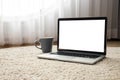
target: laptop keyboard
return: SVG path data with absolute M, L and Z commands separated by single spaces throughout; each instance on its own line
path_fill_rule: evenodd
M 61 55 L 72 56 L 79 57 L 92 58 L 96 58 L 100 56 L 98 55 L 93 55 L 83 54 L 71 53 L 59 52 L 57 52 L 57 54 Z

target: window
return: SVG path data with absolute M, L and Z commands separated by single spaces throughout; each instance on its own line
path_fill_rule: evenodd
M 2 14 L 4 16 L 24 16 L 34 14 L 39 13 L 41 9 L 42 10 L 47 9 L 55 6 L 56 5 L 56 1 L 58 0 L 1 0 L 1 10 L 0 14 Z

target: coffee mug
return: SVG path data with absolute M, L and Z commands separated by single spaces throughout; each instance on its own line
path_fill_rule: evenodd
M 39 38 L 41 39 L 35 41 L 35 47 L 42 50 L 43 53 L 48 53 L 52 51 L 52 47 L 53 39 L 52 37 L 47 37 L 43 38 Z M 37 46 L 40 45 L 41 45 L 41 47 Z

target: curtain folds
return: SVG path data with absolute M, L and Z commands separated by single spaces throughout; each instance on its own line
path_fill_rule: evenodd
M 7 15 L 4 13 L 8 11 L 6 10 L 2 10 L 7 8 L 3 7 L 3 0 L 0 0 L 0 46 L 9 45 L 16 45 L 29 44 L 33 44 L 35 40 L 40 38 L 43 37 L 54 37 L 54 41 L 58 40 L 57 39 L 57 20 L 58 18 L 69 17 L 95 17 L 104 16 L 108 17 L 107 37 L 109 39 L 114 38 L 118 38 L 118 12 L 119 0 L 58 0 L 54 0 L 52 5 L 54 4 L 54 6 L 51 6 L 46 8 L 42 7 L 46 5 L 43 5 L 40 1 L 40 4 L 36 3 L 39 5 L 41 5 L 41 6 L 37 6 L 37 8 L 35 8 L 35 0 L 32 1 L 34 1 L 34 5 L 32 4 L 29 5 L 30 7 L 24 9 L 21 14 L 20 14 L 16 12 L 18 14 L 15 16 L 13 16 L 13 14 L 8 16 L 4 16 Z M 31 13 L 30 9 L 28 8 L 33 8 L 32 9 L 32 14 L 27 15 L 29 11 Z M 23 16 L 24 12 L 28 9 L 29 9 L 27 12 L 24 13 L 27 14 Z M 47 2 L 43 4 L 47 4 L 49 2 Z M 33 10 L 37 12 L 35 12 L 33 13 Z M 22 8 L 20 7 L 21 10 L 23 7 L 22 5 Z M 26 5 L 25 2 L 24 5 Z M 18 5 L 17 7 L 19 8 Z M 16 7 L 15 10 L 17 9 Z M 40 0 L 37 0 L 38 1 Z M 8 8 L 9 10 L 9 7 Z
M 22 8 L 17 6 L 16 7 L 19 9 L 21 8 L 22 9 L 17 11 L 20 11 L 16 13 L 16 11 L 12 12 L 9 12 L 13 14 L 9 14 L 5 12 L 7 11 L 7 7 L 9 7 L 10 6 L 6 6 L 6 10 L 5 8 L 3 5 L 5 5 L 5 3 L 3 4 L 3 0 L 0 0 L 2 5 L 0 5 L 0 46 L 11 45 L 17 45 L 30 44 L 34 44 L 34 41 L 40 39 L 42 37 L 54 37 L 54 40 L 56 40 L 56 33 L 57 21 L 56 21 L 58 17 L 57 10 L 58 10 L 56 5 L 56 9 L 53 5 L 51 6 L 50 4 L 57 4 L 54 2 L 46 5 L 50 5 L 46 7 L 44 4 L 38 3 L 40 1 L 38 0 L 25 0 L 27 3 L 26 4 L 27 6 L 24 5 L 22 6 Z M 33 8 L 32 11 L 30 10 L 26 11 L 24 15 L 24 11 L 32 7 L 36 8 L 38 8 L 33 11 Z M 35 2 L 33 1 L 37 1 L 36 3 L 39 5 L 34 4 Z M 43 3 L 46 2 L 41 0 L 42 3 Z M 23 9 L 23 6 L 25 7 L 25 9 Z M 18 4 L 20 7 L 21 5 Z M 26 1 L 29 1 L 29 4 L 28 2 Z M 13 6 L 14 7 L 16 6 L 15 5 Z M 20 13 L 21 11 L 23 12 L 21 13 Z M 10 0 L 5 0 L 8 1 Z M 14 1 L 16 0 L 11 0 Z M 56 0 L 51 0 L 54 1 Z M 8 4 L 7 1 L 6 3 Z M 41 5 L 43 6 L 38 6 Z M 25 1 L 23 0 L 23 2 Z M 17 1 L 16 5 L 17 3 L 18 3 Z M 22 2 L 20 3 L 22 4 Z M 5 10 L 3 10 L 4 8 Z M 11 10 L 13 11 L 13 9 Z M 29 13 L 27 12 L 29 11 Z M 31 1 L 31 4 L 30 2 Z
M 59 13 L 60 13 L 60 17 L 101 17 L 99 16 L 107 17 L 108 19 L 107 35 L 107 38 L 110 39 L 115 38 L 115 39 L 119 38 L 118 33 L 119 35 L 118 30 L 118 14 L 119 0 L 65 0 L 61 2 L 61 5 L 60 9 L 61 9 Z

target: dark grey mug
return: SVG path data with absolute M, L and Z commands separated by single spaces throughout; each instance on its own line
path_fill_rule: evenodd
M 53 39 L 52 37 L 44 37 L 46 38 L 42 38 L 40 39 L 35 41 L 35 47 L 42 50 L 43 53 L 48 53 L 52 51 L 52 47 Z M 37 46 L 40 45 L 41 45 L 41 47 Z

